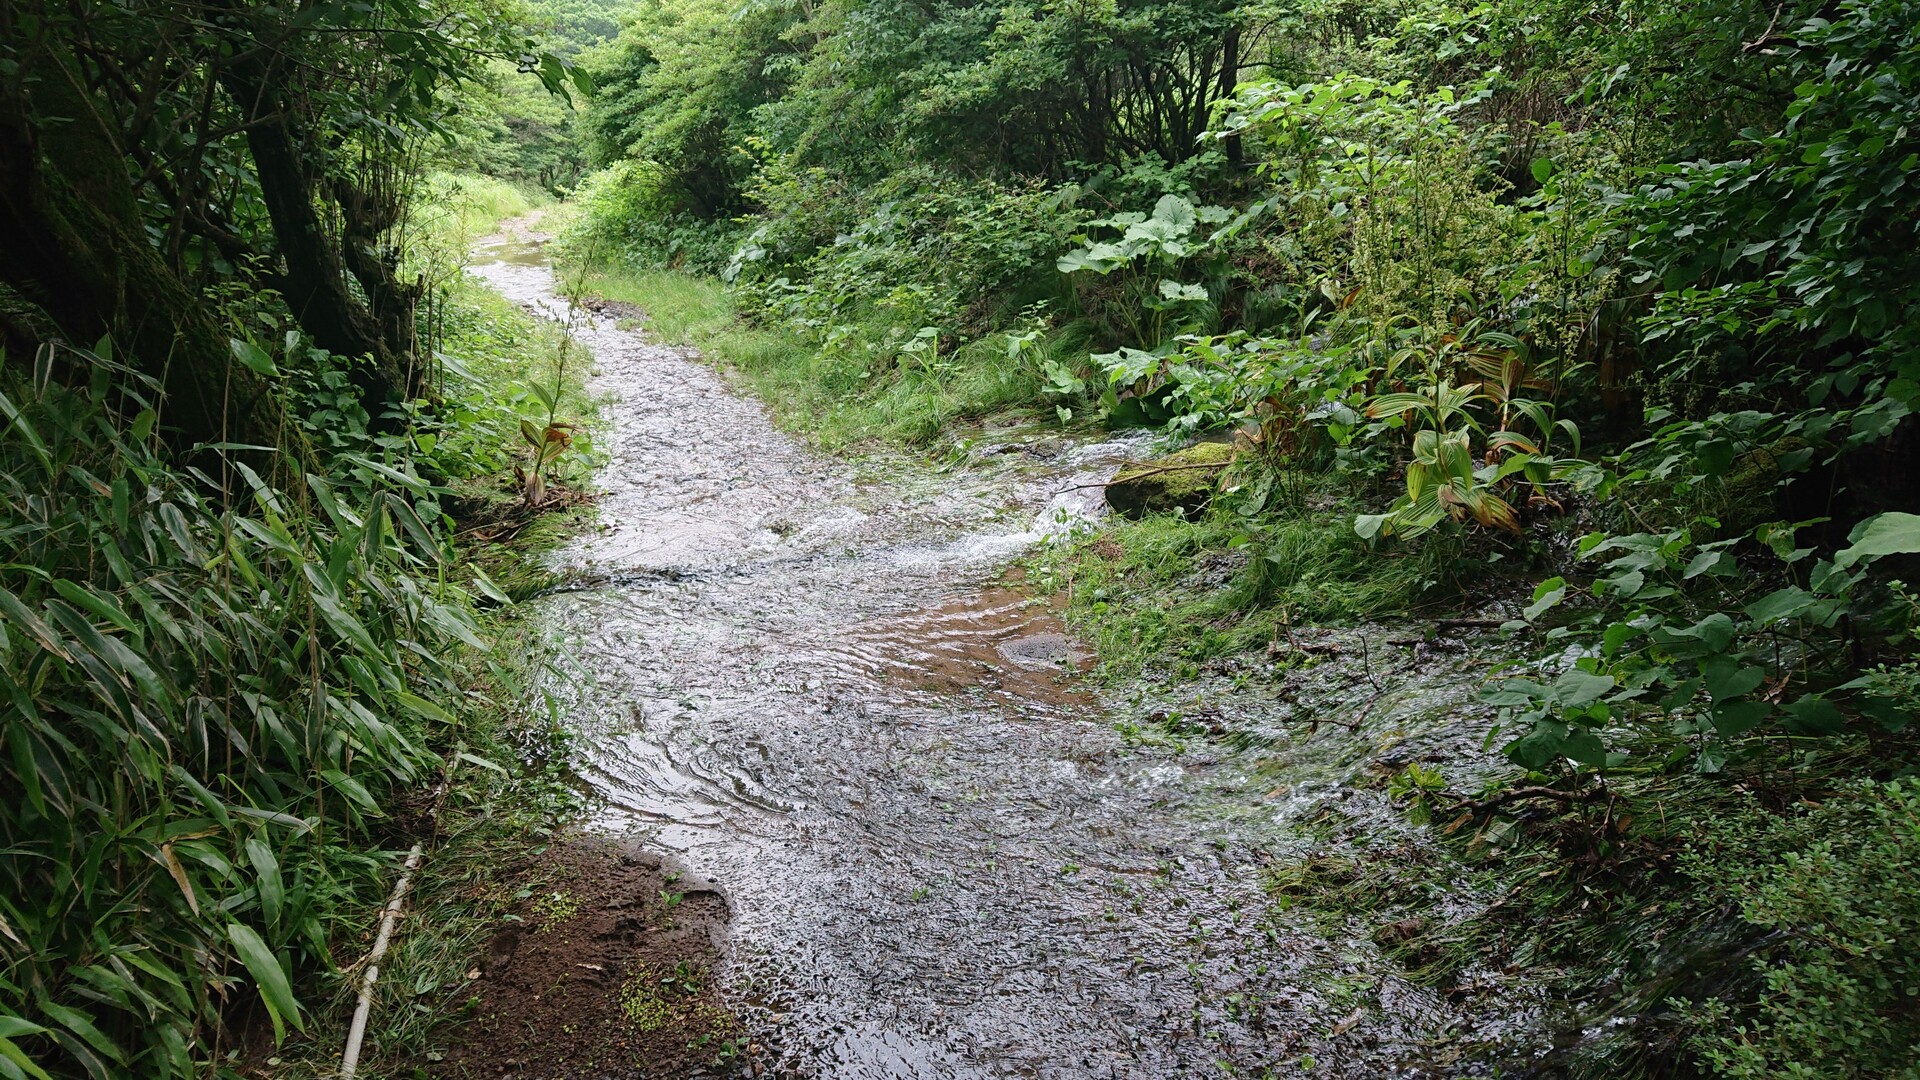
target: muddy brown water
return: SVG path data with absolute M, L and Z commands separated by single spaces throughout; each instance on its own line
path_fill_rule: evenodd
M 1283 699 L 1217 688 L 1203 710 L 1245 737 L 1178 748 L 1130 746 L 1120 722 L 1194 691 L 1149 685 L 1102 693 L 1078 676 L 1091 659 L 1049 608 L 1004 583 L 1020 554 L 1102 511 L 1097 482 L 1143 446 L 1137 439 L 1072 444 L 1036 431 L 982 431 L 958 466 L 822 455 L 775 428 L 762 408 L 688 350 L 654 343 L 628 322 L 567 308 L 536 245 L 521 237 L 484 247 L 474 272 L 507 297 L 572 325 L 594 356 L 591 389 L 605 398 L 599 526 L 557 556 L 573 584 L 534 603 L 554 654 L 548 687 L 577 739 L 576 771 L 595 795 L 594 827 L 666 852 L 724 890 L 732 911 L 722 983 L 763 1054 L 718 1070 L 868 1080 L 888 1078 L 1471 1075 L 1458 1046 L 1524 1045 L 1539 1003 L 1521 988 L 1497 983 L 1442 992 L 1413 983 L 1365 935 L 1280 904 L 1266 886 L 1271 864 L 1343 827 L 1361 846 L 1419 843 L 1365 777 L 1376 760 L 1460 752 L 1460 733 L 1420 726 L 1438 698 L 1457 701 L 1477 676 L 1464 664 L 1422 667 L 1418 691 L 1394 682 L 1377 627 L 1328 636 L 1329 662 Z M 1366 705 L 1364 732 L 1299 724 L 1306 707 L 1351 720 Z

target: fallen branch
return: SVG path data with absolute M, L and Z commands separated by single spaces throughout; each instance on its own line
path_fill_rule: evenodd
M 403 869 L 384 911 L 375 943 L 366 960 L 356 1006 L 343 1053 L 340 1072 L 341 1080 L 352 1080 L 356 1073 L 371 1007 L 371 995 L 379 974 L 379 963 L 390 946 L 393 931 L 414 873 L 422 862 L 424 845 L 416 843 L 411 849 Z

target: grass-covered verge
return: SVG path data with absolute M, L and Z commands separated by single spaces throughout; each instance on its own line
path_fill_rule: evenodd
M 549 206 L 553 199 L 543 191 L 497 178 L 470 173 L 435 172 L 423 177 L 411 208 L 416 245 L 420 236 L 442 239 L 456 254 L 464 252 L 472 242 L 496 230 L 501 222 Z
M 1437 855 L 1411 860 L 1397 847 L 1371 844 L 1333 808 L 1309 827 L 1310 851 L 1273 864 L 1268 885 L 1279 902 L 1333 927 L 1370 937 L 1415 979 L 1447 993 L 1466 992 L 1479 972 L 1518 972 L 1550 993 L 1558 1045 L 1544 1067 L 1567 1077 L 1908 1077 L 1914 1075 L 1914 949 L 1920 940 L 1920 806 L 1911 778 L 1895 778 L 1916 748 L 1908 741 L 1814 753 L 1791 743 L 1762 748 L 1734 782 L 1693 775 L 1621 776 L 1603 795 L 1569 800 L 1520 781 L 1472 799 L 1445 792 L 1445 762 L 1378 780 L 1439 843 Z M 1485 902 L 1460 904 L 1463 882 Z
M 1151 670 L 1187 680 L 1237 657 L 1285 644 L 1295 628 L 1440 611 L 1461 597 L 1449 578 L 1449 554 L 1437 545 L 1420 552 L 1375 550 L 1352 531 L 1352 508 L 1335 495 L 1305 495 L 1292 513 L 1251 519 L 1223 506 L 1189 517 L 1170 512 L 1138 518 L 1108 517 L 1096 527 L 1039 550 L 1030 561 L 1030 581 L 1044 592 L 1066 593 L 1066 620 L 1096 648 L 1104 677 L 1124 681 Z
M 1045 393 L 1047 362 L 1084 351 L 1084 337 L 1076 328 L 1041 333 L 1020 343 L 998 334 L 951 353 L 883 350 L 847 342 L 848 332 L 823 336 L 800 323 L 765 313 L 749 317 L 736 292 L 719 279 L 675 270 L 630 271 L 603 266 L 582 277 L 587 293 L 643 310 L 647 332 L 662 342 L 695 346 L 711 361 L 735 373 L 745 387 L 768 403 L 777 422 L 830 450 L 868 442 L 925 447 L 959 424 L 1016 415 L 1057 421 L 1058 414 Z M 868 329 L 882 337 L 893 331 L 893 323 L 877 318 Z
M 1548 991 L 1557 1046 L 1547 1067 L 1566 1077 L 1911 1077 L 1920 1035 L 1914 950 L 1920 946 L 1920 807 L 1911 780 L 1917 747 L 1910 732 L 1869 732 L 1842 738 L 1758 730 L 1733 743 L 1723 772 L 1689 770 L 1668 737 L 1620 736 L 1632 759 L 1581 786 L 1515 767 L 1484 784 L 1459 784 L 1459 774 L 1484 773 L 1485 763 L 1430 760 L 1365 774 L 1431 841 L 1416 846 L 1381 842 L 1376 821 L 1330 804 L 1302 833 L 1308 847 L 1274 858 L 1268 882 L 1277 904 L 1340 932 L 1370 939 L 1413 979 L 1448 994 L 1489 992 L 1485 979 L 1519 977 Z M 1100 653 L 1102 674 L 1112 682 L 1280 679 L 1291 662 L 1316 661 L 1288 640 L 1330 623 L 1440 615 L 1465 601 L 1459 582 L 1471 553 L 1383 556 L 1352 533 L 1351 512 L 1323 493 L 1257 529 L 1223 506 L 1190 519 L 1174 514 L 1114 520 L 1033 556 L 1030 581 L 1068 596 L 1066 618 Z M 1489 746 L 1500 738 L 1491 709 L 1432 717 L 1432 724 L 1484 730 Z M 1491 664 L 1528 649 L 1522 639 L 1482 636 L 1467 646 Z
M 0 468 L 8 494 L 0 525 L 18 553 L 0 573 L 0 680 L 5 686 L 6 787 L 22 796 L 6 810 L 0 896 L 0 1005 L 9 1075 L 186 1076 L 239 1068 L 260 1043 L 337 1049 L 328 1022 L 407 846 L 434 836 L 429 809 L 449 805 L 440 827 L 481 845 L 513 842 L 511 824 L 463 822 L 469 804 L 489 804 L 506 823 L 549 814 L 539 799 L 504 807 L 520 759 L 497 715 L 511 705 L 503 667 L 487 662 L 486 587 L 449 546 L 433 488 L 401 460 L 345 453 L 294 489 L 234 464 L 239 491 L 208 486 L 209 473 L 154 452 L 149 411 L 129 417 L 90 392 L 42 383 L 5 386 Z M 546 790 L 546 778 L 521 771 L 520 789 Z M 469 854 L 457 862 L 498 866 L 498 854 Z M 456 779 L 443 800 L 436 793 L 451 765 Z M 413 999 L 390 1024 L 419 1014 Z

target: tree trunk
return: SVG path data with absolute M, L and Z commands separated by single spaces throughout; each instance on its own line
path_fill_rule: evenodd
M 238 56 L 222 71 L 221 82 L 249 124 L 245 135 L 283 264 L 284 299 L 305 332 L 319 347 L 340 356 L 369 359 L 351 369 L 363 406 L 376 427 L 381 426 L 388 402 L 406 394 L 405 356 L 397 353 L 383 336 L 375 319 L 350 289 L 340 244 L 325 230 L 318 208 L 319 179 L 302 154 L 303 146 L 280 85 L 283 68 L 259 54 Z
M 10 294 L 1 313 L 10 365 L 30 365 L 42 346 L 54 344 L 55 374 L 81 382 L 94 361 L 81 351 L 110 336 L 116 357 L 150 377 L 158 387 L 161 424 L 179 450 L 205 443 L 236 442 L 277 448 L 283 444 L 285 417 L 276 396 L 262 378 L 235 360 L 225 332 L 147 240 L 123 156 L 83 87 L 76 58 L 46 53 L 28 57 L 0 83 L 0 230 L 8 238 L 0 247 L 0 277 Z M 42 128 L 37 117 L 59 117 L 61 122 Z M 263 455 L 255 455 L 255 468 L 271 465 Z
M 1238 25 L 1229 25 L 1224 33 L 1218 97 L 1221 101 L 1231 99 L 1237 93 L 1240 46 L 1240 29 Z M 1237 169 L 1243 164 L 1244 156 L 1241 137 L 1236 134 L 1225 137 L 1225 150 L 1229 163 Z

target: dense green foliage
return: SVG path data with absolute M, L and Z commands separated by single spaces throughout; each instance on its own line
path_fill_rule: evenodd
M 1755 1016 L 1735 1022 L 1717 999 L 1704 1007 L 1708 1023 L 1697 1047 L 1721 1074 L 1740 1078 L 1833 1076 L 1909 1078 L 1920 1074 L 1911 1015 L 1920 977 L 1920 802 L 1911 779 L 1843 789 L 1826 806 L 1753 826 L 1714 855 L 1692 859 L 1686 869 L 1710 895 L 1738 906 L 1745 921 L 1784 937 L 1780 956 L 1766 956 L 1753 963 L 1766 988 Z M 1776 858 L 1753 860 L 1755 850 L 1774 851 Z
M 236 977 L 257 984 L 274 1029 L 305 1025 L 288 983 L 293 972 L 330 960 L 328 914 L 380 866 L 345 843 L 366 833 L 396 787 L 418 787 L 436 774 L 437 754 L 422 737 L 461 691 L 451 663 L 461 644 L 481 648 L 465 592 L 433 574 L 448 559 L 426 483 L 373 459 L 345 459 L 335 475 L 308 474 L 302 492 L 276 490 L 239 463 L 249 499 L 224 504 L 154 451 L 154 410 L 106 410 L 91 391 L 16 382 L 2 395 L 9 561 L 2 578 L 9 787 L 22 797 L 7 807 L 5 882 L 0 904 L 11 943 L 5 990 L 45 1027 L 10 1020 L 10 1037 L 44 1031 L 91 1074 L 192 1075 L 221 1019 L 222 987 Z M 96 357 L 101 384 L 126 371 Z
M 508 598 L 454 549 L 454 512 L 517 513 L 507 472 L 528 468 L 545 483 L 574 466 L 590 439 L 551 439 L 530 454 L 522 432 L 562 430 L 584 410 L 563 343 L 463 278 L 465 252 L 500 216 L 529 208 L 525 195 L 498 182 L 429 172 L 482 91 L 481 66 L 502 63 L 546 95 L 586 85 L 500 11 L 482 5 L 50 4 L 0 2 L 0 169 L 8 178 L 0 218 L 9 239 L 0 255 L 0 678 L 0 983 L 0 1077 L 200 1076 L 232 1071 L 240 1050 L 342 1022 L 323 1007 L 389 887 L 397 849 L 430 836 L 435 808 L 453 811 L 509 782 L 493 755 L 513 666 L 492 663 L 479 612 Z
M 954 422 L 1017 411 L 1043 421 L 1159 427 L 1170 445 L 1204 432 L 1231 432 L 1242 453 L 1204 521 L 1133 523 L 1067 553 L 1077 610 L 1121 670 L 1170 654 L 1178 671 L 1307 616 L 1360 616 L 1439 597 L 1496 601 L 1524 575 L 1537 589 L 1500 610 L 1522 659 L 1486 690 L 1517 789 L 1632 799 L 1677 780 L 1805 792 L 1864 771 L 1880 781 L 1911 772 L 1915 609 L 1899 579 L 1920 549 L 1911 414 L 1920 396 L 1920 244 L 1920 7 L 1908 1 L 1587 5 L 1549 0 L 1240 3 L 1144 0 L 1088 5 L 706 2 L 648 4 L 616 41 L 585 56 L 600 85 L 587 116 L 599 165 L 566 237 L 574 258 L 636 270 L 676 267 L 723 277 L 758 349 L 739 366 L 832 443 L 867 434 L 929 442 Z M 1698 1043 L 1705 1066 L 1744 1076 L 1797 1067 L 1868 1076 L 1912 1042 L 1910 1007 L 1881 1023 L 1740 1012 L 1773 1046 Z M 1797 945 L 1759 953 L 1777 993 L 1849 1001 L 1843 960 L 1802 957 Z M 1861 842 L 1820 855 L 1863 881 L 1904 864 L 1906 848 Z M 1781 926 L 1779 888 L 1755 878 L 1737 890 L 1752 928 Z M 1239 569 L 1168 612 L 1162 594 L 1192 589 L 1211 560 Z M 1839 931 L 1836 957 L 1872 947 L 1864 914 Z M 1584 825 L 1569 852 L 1619 849 Z M 1679 845 L 1641 816 L 1634 843 Z M 1724 1007 L 1751 1010 L 1763 991 L 1751 981 Z
M 205 1073 L 251 1019 L 280 1035 L 310 1022 L 348 914 L 364 912 L 406 830 L 392 813 L 462 758 L 491 775 L 467 708 L 482 666 L 477 607 L 506 597 L 452 550 L 453 514 L 531 512 L 592 447 L 569 349 L 461 277 L 475 233 L 551 194 L 572 194 L 560 248 L 608 292 L 649 307 L 654 330 L 701 343 L 820 441 L 934 443 L 958 424 L 1014 414 L 1036 424 L 1154 428 L 1168 448 L 1210 434 L 1236 450 L 1209 507 L 1078 537 L 1040 561 L 1118 675 L 1163 666 L 1179 677 L 1289 635 L 1296 621 L 1380 618 L 1450 602 L 1494 612 L 1513 660 L 1482 694 L 1508 773 L 1469 793 L 1422 765 L 1392 783 L 1423 824 L 1451 800 L 1461 849 L 1491 877 L 1536 883 L 1510 911 L 1553 912 L 1520 952 L 1566 965 L 1566 994 L 1649 1009 L 1646 986 L 1673 990 L 1690 1055 L 1598 1050 L 1599 1070 L 1879 1076 L 1909 1069 L 1914 1047 L 1913 714 L 1920 701 L 1910 574 L 1920 543 L 1913 412 L 1920 397 L 1920 3 L 1910 0 L 1584 4 L 1565 0 L 1143 0 L 995 5 L 887 0 L 489 0 L 62 4 L 0 0 L 0 537 L 0 779 L 17 795 L 0 814 L 0 1077 Z M 1688 982 L 1670 959 L 1699 911 L 1744 957 L 1734 973 Z

